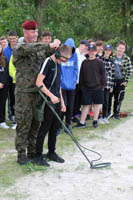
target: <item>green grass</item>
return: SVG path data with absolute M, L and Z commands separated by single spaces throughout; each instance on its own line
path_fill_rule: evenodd
M 13 184 L 19 178 L 25 176 L 30 173 L 35 173 L 33 172 L 39 171 L 42 173 L 47 173 L 48 169 L 44 167 L 36 166 L 29 164 L 26 166 L 19 166 L 16 162 L 16 154 L 14 142 L 15 138 L 15 131 L 10 129 L 6 130 L 0 129 L 0 191 L 3 187 L 7 187 Z M 88 141 L 95 140 L 105 140 L 104 136 L 103 136 L 105 131 L 110 130 L 111 130 L 131 117 L 125 117 L 127 118 L 123 118 L 119 121 L 112 119 L 110 119 L 110 124 L 100 125 L 99 129 L 94 129 L 92 126 L 92 119 L 88 121 L 87 122 L 87 128 L 83 129 L 72 129 L 74 135 L 78 142 L 83 138 L 87 138 L 90 140 Z M 71 154 L 76 150 L 76 146 L 69 135 L 68 134 L 64 134 L 62 130 L 62 134 L 57 138 L 57 153 L 58 151 L 60 155 L 63 155 L 63 152 L 68 152 Z M 133 76 L 132 76 L 127 88 L 126 89 L 126 95 L 124 100 L 122 104 L 121 111 L 127 111 L 133 113 L 133 108 L 132 104 L 133 100 Z M 44 154 L 47 150 L 47 139 L 44 145 Z M 77 171 L 85 166 L 80 165 L 78 166 L 77 167 Z M 17 191 L 10 195 L 12 195 L 16 196 L 16 200 L 18 195 Z M 132 169 L 132 166 L 129 166 L 130 169 Z M 6 122 L 10 125 L 9 121 Z

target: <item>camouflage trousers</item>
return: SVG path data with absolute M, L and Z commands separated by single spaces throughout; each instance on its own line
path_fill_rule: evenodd
M 17 125 L 16 132 L 15 144 L 17 152 L 24 155 L 27 153 L 29 156 L 30 154 L 32 155 L 36 153 L 36 142 L 38 131 L 40 126 L 40 122 L 36 121 L 34 118 L 34 105 L 35 101 L 38 97 L 38 94 L 36 93 L 17 93 L 15 96 L 15 113 Z

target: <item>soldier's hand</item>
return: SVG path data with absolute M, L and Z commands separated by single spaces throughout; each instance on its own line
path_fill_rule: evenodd
M 60 40 L 56 39 L 52 42 L 54 43 L 50 43 L 50 48 L 55 48 L 56 49 L 60 46 L 61 42 Z

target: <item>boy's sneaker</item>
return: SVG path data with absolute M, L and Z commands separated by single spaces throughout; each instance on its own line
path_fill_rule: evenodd
M 110 122 L 109 123 L 108 118 L 103 118 L 104 123 L 105 123 L 109 124 Z
M 72 117 L 72 122 L 75 123 L 79 123 L 79 119 L 75 116 L 76 117 Z
M 17 125 L 18 124 L 15 124 L 11 127 L 14 131 L 16 129 Z
M 98 120 L 98 124 L 105 124 L 104 120 L 102 119 L 104 118 L 99 118 Z
M 15 116 L 14 115 L 11 115 L 7 118 L 13 123 L 11 124 L 16 124 Z
M 49 167 L 51 165 L 48 164 L 43 156 L 41 156 L 37 157 L 39 156 L 36 157 L 31 161 L 32 163 L 37 165 Z
M 78 123 L 74 126 L 71 128 L 85 128 L 86 126 L 86 124 L 83 124 L 79 122 L 80 123 Z
M 119 120 L 120 120 L 120 116 L 118 115 L 113 115 L 113 118 Z
M 46 155 L 46 159 L 50 159 L 48 160 L 53 161 L 60 163 L 64 163 L 66 161 L 64 159 L 60 157 L 54 152 L 55 153 L 47 153 Z
M 1 123 L 0 124 L 0 128 L 7 129 L 11 128 L 4 122 L 3 122 Z
M 94 128 L 98 128 L 98 122 L 97 121 L 93 121 L 93 123 L 92 123 Z

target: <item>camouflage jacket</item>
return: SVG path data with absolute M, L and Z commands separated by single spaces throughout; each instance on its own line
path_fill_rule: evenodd
M 39 73 L 41 65 L 47 56 L 49 56 L 54 53 L 53 48 L 52 50 L 48 44 L 36 43 L 28 43 L 22 42 L 24 43 L 18 43 L 13 49 L 13 62 L 16 68 L 16 87 L 15 91 L 18 92 L 27 92 L 29 88 L 34 88 L 37 76 L 38 72 Z

